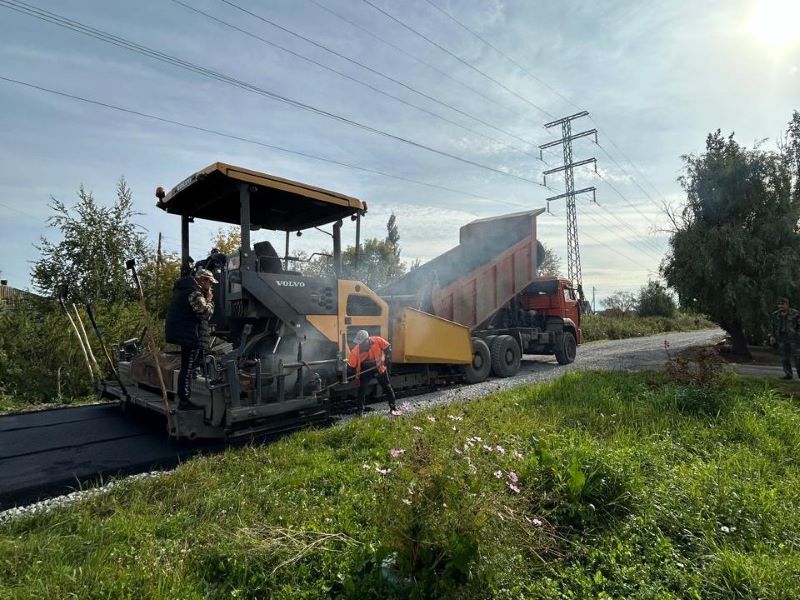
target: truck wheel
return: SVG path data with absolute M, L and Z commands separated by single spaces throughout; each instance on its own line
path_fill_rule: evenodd
M 570 332 L 565 331 L 561 337 L 559 345 L 556 349 L 555 354 L 558 363 L 562 365 L 570 364 L 575 360 L 577 344 L 574 335 Z
M 512 337 L 508 335 L 497 336 L 492 342 L 491 349 L 491 364 L 493 374 L 499 377 L 510 377 L 514 375 L 519 371 L 521 362 L 521 350 L 516 340 Z
M 491 356 L 489 348 L 483 340 L 479 338 L 472 338 L 473 352 L 472 364 L 464 367 L 465 381 L 470 384 L 484 381 L 489 375 L 491 368 Z

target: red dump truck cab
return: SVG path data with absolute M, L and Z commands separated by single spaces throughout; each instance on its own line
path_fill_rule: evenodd
M 576 290 L 570 281 L 562 278 L 554 277 L 541 277 L 529 286 L 519 297 L 519 305 L 522 310 L 533 311 L 545 317 L 562 319 L 566 329 L 572 330 L 578 345 L 582 343 L 580 302 Z

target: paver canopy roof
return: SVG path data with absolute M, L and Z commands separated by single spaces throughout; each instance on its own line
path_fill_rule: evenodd
M 240 225 L 240 184 L 244 183 L 250 185 L 250 219 L 251 225 L 274 230 L 295 231 L 322 225 L 348 217 L 364 209 L 365 205 L 358 199 L 334 192 L 259 172 L 218 162 L 195 173 L 170 190 L 156 205 L 169 213 Z

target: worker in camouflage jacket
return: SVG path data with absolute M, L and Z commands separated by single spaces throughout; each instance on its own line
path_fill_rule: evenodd
M 782 364 L 785 375 L 783 379 L 793 379 L 792 362 L 793 357 L 796 370 L 800 377 L 800 311 L 790 308 L 788 298 L 782 298 L 778 300 L 777 310 L 772 315 L 772 330 L 770 338 L 770 344 L 779 348 L 782 356 Z
M 181 363 L 178 382 L 179 409 L 191 408 L 191 383 L 196 367 L 202 365 L 205 353 L 210 346 L 210 330 L 209 323 L 214 311 L 212 284 L 218 283 L 212 272 L 206 269 L 199 269 L 194 276 L 186 276 L 179 278 L 173 289 L 173 294 L 165 325 L 166 342 L 181 345 Z

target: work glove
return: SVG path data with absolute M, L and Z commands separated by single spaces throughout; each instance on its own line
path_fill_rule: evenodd
M 392 359 L 392 347 L 390 344 L 384 351 L 384 364 L 387 370 L 388 370 L 391 365 Z

